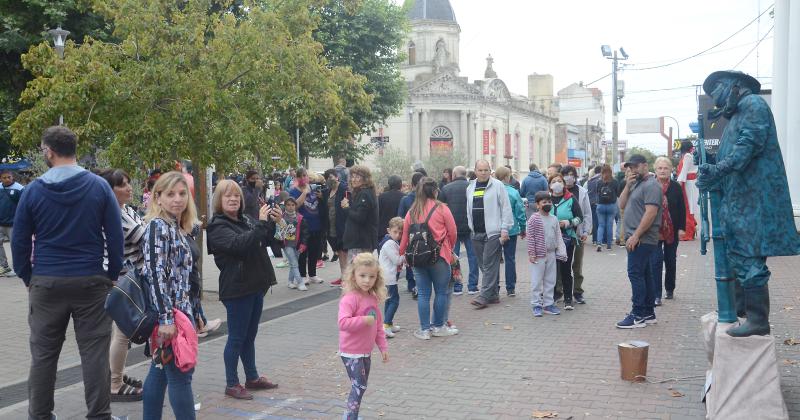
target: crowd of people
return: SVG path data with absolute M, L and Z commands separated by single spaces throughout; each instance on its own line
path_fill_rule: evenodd
M 502 286 L 508 299 L 517 296 L 517 247 L 527 249 L 532 317 L 560 314 L 587 303 L 582 267 L 587 246 L 599 253 L 620 243 L 628 249 L 627 271 L 632 287 L 632 309 L 616 327 L 636 328 L 657 322 L 654 308 L 675 295 L 676 250 L 685 228 L 685 199 L 669 158 L 658 157 L 652 170 L 642 155 L 630 156 L 620 180 L 607 165 L 598 165 L 579 181 L 577 168 L 553 163 L 544 174 L 533 164 L 521 183 L 508 166 L 493 170 L 489 161 L 479 159 L 469 171 L 464 165 L 446 169 L 438 180 L 417 166 L 405 190 L 402 177 L 391 175 L 386 185 L 375 185 L 370 167 L 341 162 L 319 175 L 300 167 L 263 179 L 256 169 L 215 182 L 209 222 L 202 227 L 194 203 L 191 170 L 151 173 L 141 208 L 132 207 L 131 176 L 119 169 L 88 171 L 76 163 L 76 134 L 61 126 L 46 129 L 40 147 L 50 170 L 23 188 L 8 171 L 0 172 L 0 242 L 11 241 L 15 274 L 4 252 L 0 252 L 0 273 L 20 276 L 29 289 L 31 341 L 29 418 L 48 419 L 54 415 L 53 391 L 58 358 L 68 319 L 73 317 L 84 370 L 88 418 L 110 418 L 110 401 L 143 401 L 145 419 L 160 419 L 166 388 L 176 418 L 194 419 L 193 369 L 197 353 L 197 339 L 220 327 L 221 319 L 206 320 L 200 298 L 200 249 L 195 239 L 200 229 L 206 229 L 208 250 L 219 270 L 219 298 L 226 309 L 228 334 L 224 352 L 225 396 L 251 400 L 255 391 L 279 387 L 257 369 L 255 344 L 267 289 L 283 282 L 291 289 L 306 291 L 309 285 L 326 283 L 316 272 L 324 260 L 339 263 L 339 276 L 328 283 L 343 288 L 338 317 L 340 354 L 352 384 L 344 418 L 356 418 L 369 375 L 370 355 L 375 345 L 388 362 L 388 341 L 402 329 L 393 321 L 399 308 L 401 275 L 416 302 L 419 323 L 412 335 L 421 340 L 460 334 L 449 312 L 454 297 L 465 293 L 459 257 L 463 243 L 468 269 L 466 291 L 475 310 L 500 303 Z M 144 381 L 123 373 L 130 340 L 105 313 L 104 302 L 113 284 L 128 273 L 146 279 L 146 295 L 159 320 L 144 351 L 152 357 L 151 369 Z M 244 372 L 243 382 L 237 373 L 240 361 Z M 108 365 L 110 374 L 94 367 Z

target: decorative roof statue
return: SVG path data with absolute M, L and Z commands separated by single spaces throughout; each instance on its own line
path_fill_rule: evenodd
M 434 65 L 435 73 L 440 73 L 443 69 L 447 67 L 449 59 L 449 53 L 447 50 L 446 44 L 443 39 L 439 39 L 436 44 L 435 49 Z
M 717 71 L 708 76 L 703 84 L 703 89 L 713 100 L 716 108 L 709 113 L 709 119 L 713 120 L 722 116 L 728 119 L 714 163 L 700 163 L 697 185 L 701 192 L 710 192 L 713 225 L 720 228 L 721 236 L 714 228 L 714 247 L 720 322 L 733 322 L 737 316 L 746 315 L 747 321 L 726 331 L 733 337 L 770 334 L 768 283 L 771 274 L 766 265 L 767 257 L 800 255 L 800 236 L 796 230 L 786 173 L 772 113 L 765 100 L 759 96 L 760 84 L 755 78 L 739 71 Z M 725 317 L 733 320 L 724 321 L 722 316 L 732 312 L 734 297 L 736 313 Z M 721 240 L 721 246 L 716 245 L 718 236 Z
M 489 55 L 486 59 L 487 63 L 487 65 L 484 76 L 485 79 L 498 78 L 497 73 L 493 70 L 492 65 L 494 61 L 490 53 Z

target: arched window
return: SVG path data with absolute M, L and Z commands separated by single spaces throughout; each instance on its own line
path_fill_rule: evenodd
M 444 126 L 435 126 L 431 132 L 430 137 L 430 145 L 431 151 L 442 152 L 449 152 L 453 150 L 453 136 L 451 130 Z
M 415 45 L 413 41 L 410 41 L 408 45 L 408 64 L 411 65 L 415 65 L 416 61 L 416 56 Z

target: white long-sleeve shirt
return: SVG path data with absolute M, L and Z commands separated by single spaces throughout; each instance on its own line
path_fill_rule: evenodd
M 399 243 L 392 239 L 388 239 L 379 251 L 379 264 L 383 272 L 383 274 L 386 285 L 397 285 L 397 276 L 400 269 L 405 261 L 404 257 L 399 254 Z

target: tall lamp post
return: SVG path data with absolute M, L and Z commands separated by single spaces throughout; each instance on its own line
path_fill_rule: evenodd
M 70 32 L 62 29 L 59 25 L 56 29 L 52 29 L 47 32 L 53 37 L 54 47 L 60 58 L 63 60 L 64 58 L 65 41 Z M 59 125 L 63 125 L 63 114 L 59 116 Z
M 618 50 L 612 50 L 609 45 L 601 45 L 601 52 L 605 58 L 612 60 L 612 120 L 612 165 L 615 171 L 619 170 L 618 132 L 618 123 L 619 101 L 618 83 L 617 74 L 619 68 L 618 63 L 619 60 L 626 60 L 630 57 L 621 46 Z M 618 57 L 618 52 L 622 57 Z
M 680 140 L 680 127 L 678 122 L 677 119 L 671 116 L 662 116 L 662 127 L 664 126 L 663 119 L 665 118 L 669 118 L 675 123 L 676 127 L 677 134 L 676 138 Z M 668 156 L 671 157 L 673 153 L 673 139 L 671 136 L 671 127 L 670 130 L 670 136 L 668 144 Z M 663 134 L 663 128 L 662 130 L 662 136 Z

